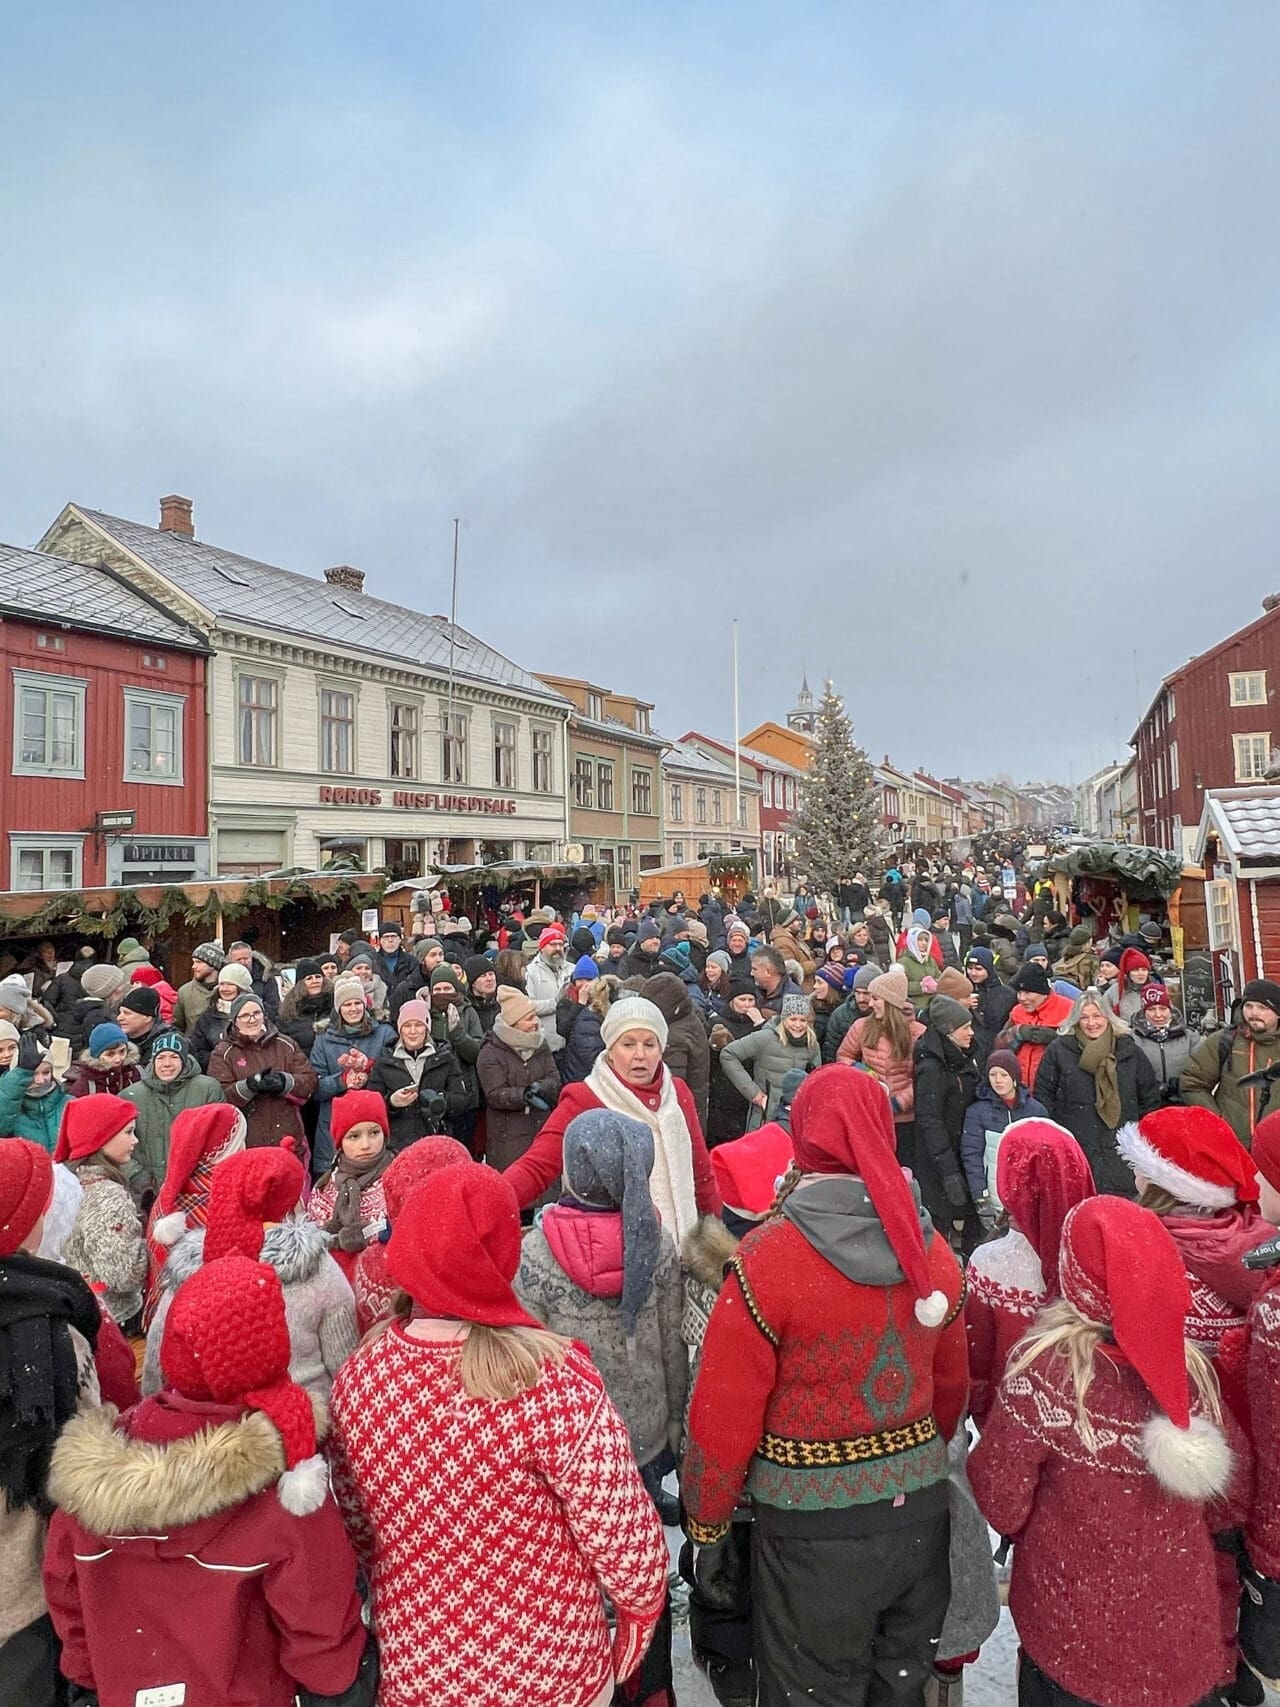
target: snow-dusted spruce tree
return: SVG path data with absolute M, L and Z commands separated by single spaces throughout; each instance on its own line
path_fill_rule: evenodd
M 882 836 L 878 801 L 871 765 L 864 750 L 856 744 L 843 701 L 828 679 L 818 713 L 815 751 L 803 783 L 801 801 L 794 822 L 797 839 L 798 866 L 819 893 L 833 893 L 840 879 L 862 868 L 870 878 L 875 873 Z

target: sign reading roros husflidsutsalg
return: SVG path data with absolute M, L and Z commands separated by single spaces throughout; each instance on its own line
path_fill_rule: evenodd
M 513 799 L 502 799 L 473 795 L 444 794 L 435 792 L 394 791 L 387 802 L 382 789 L 347 786 L 320 785 L 319 803 L 333 805 L 377 807 L 387 804 L 403 809 L 445 812 L 515 815 L 518 803 Z

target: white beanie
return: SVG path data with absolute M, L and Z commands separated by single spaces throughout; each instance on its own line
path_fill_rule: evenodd
M 232 984 L 244 993 L 252 992 L 252 978 L 249 970 L 238 962 L 227 962 L 218 971 L 218 982 Z
M 606 1051 L 618 1037 L 630 1030 L 645 1030 L 654 1033 L 664 1051 L 668 1041 L 668 1023 L 661 1011 L 654 1003 L 640 996 L 627 995 L 612 1003 L 601 1022 L 601 1035 Z

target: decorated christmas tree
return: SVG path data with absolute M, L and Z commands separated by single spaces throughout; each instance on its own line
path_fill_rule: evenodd
M 795 817 L 799 868 L 818 892 L 833 893 L 841 877 L 850 877 L 861 867 L 869 877 L 875 876 L 882 837 L 878 802 L 871 765 L 864 750 L 856 744 L 843 701 L 828 679 L 818 713 L 815 751 L 804 781 L 800 807 Z

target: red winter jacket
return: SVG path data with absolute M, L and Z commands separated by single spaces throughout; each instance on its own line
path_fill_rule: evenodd
M 1033 1014 L 1019 1002 L 1011 1011 L 1005 1032 L 997 1039 L 997 1048 L 1012 1047 L 1012 1039 L 1006 1040 L 1006 1035 L 1016 1027 L 1040 1028 L 1056 1033 L 1071 1013 L 1073 1005 L 1072 1000 L 1052 992 Z M 1014 1046 L 1021 1072 L 1022 1081 L 1029 1094 L 1034 1094 L 1035 1076 L 1048 1043 L 1026 1042 Z
M 141 1691 L 183 1685 L 187 1707 L 292 1707 L 298 1687 L 334 1694 L 353 1683 L 365 1647 L 354 1555 L 331 1495 L 307 1517 L 286 1512 L 276 1485 L 284 1466 L 280 1436 L 262 1414 L 162 1394 L 117 1420 L 109 1409 L 82 1414 L 66 1426 L 55 1450 L 49 1488 L 59 1507 L 51 1520 L 44 1562 L 44 1586 L 50 1613 L 62 1645 L 62 1671 L 73 1683 L 97 1692 L 100 1707 L 134 1707 Z

